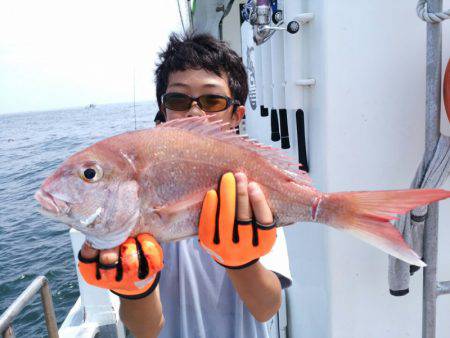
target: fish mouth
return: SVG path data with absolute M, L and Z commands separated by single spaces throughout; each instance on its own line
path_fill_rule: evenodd
M 52 195 L 41 189 L 40 189 L 35 193 L 34 197 L 45 211 L 56 215 L 67 214 L 70 210 L 69 205 L 64 201 L 56 198 L 52 196 Z

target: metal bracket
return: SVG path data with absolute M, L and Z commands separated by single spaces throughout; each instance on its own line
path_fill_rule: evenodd
M 437 282 L 437 296 L 448 294 L 450 293 L 450 281 L 447 281 L 443 282 Z
M 294 81 L 295 85 L 302 86 L 315 86 L 316 82 L 317 81 L 313 78 L 308 78 L 310 79 L 301 79 Z

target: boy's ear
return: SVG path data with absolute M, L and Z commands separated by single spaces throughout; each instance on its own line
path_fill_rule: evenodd
M 237 127 L 245 114 L 245 106 L 241 105 L 239 106 L 238 106 L 232 116 L 232 120 L 231 120 L 233 127 Z

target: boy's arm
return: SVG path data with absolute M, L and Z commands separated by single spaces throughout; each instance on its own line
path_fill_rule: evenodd
M 237 292 L 249 310 L 256 319 L 261 322 L 265 322 L 275 315 L 281 305 L 281 285 L 279 280 L 275 273 L 267 269 L 259 262 L 249 266 L 249 267 L 241 269 L 227 269 L 227 272 Z M 238 207 L 237 214 L 237 219 L 247 219 L 251 218 L 252 212 L 256 220 L 262 224 L 269 224 L 273 222 L 273 216 L 263 193 L 257 184 L 253 182 L 248 185 L 246 178 L 240 174 L 236 174 L 237 196 L 237 203 Z
M 150 295 L 141 299 L 137 299 L 133 300 L 120 298 L 120 316 L 123 322 L 136 338 L 152 338 L 158 336 L 164 325 L 164 317 L 162 311 L 162 307 L 159 295 L 159 285 Z
M 267 269 L 259 262 L 258 262 L 246 268 L 237 270 L 227 269 L 228 276 L 231 280 L 233 285 L 240 297 L 254 317 L 261 322 L 267 321 L 274 316 L 281 306 L 281 285 L 279 280 L 275 273 Z

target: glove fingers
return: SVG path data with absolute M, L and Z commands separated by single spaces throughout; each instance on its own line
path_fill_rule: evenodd
M 275 225 L 274 223 L 272 227 L 267 227 L 264 225 L 259 225 L 258 223 L 258 229 L 259 241 L 261 256 L 265 255 L 270 252 L 276 240 L 277 232 Z
M 233 173 L 228 172 L 222 176 L 220 184 L 220 193 L 219 198 L 220 202 L 219 207 L 219 221 L 220 226 L 219 231 L 219 241 L 225 241 L 225 243 L 231 243 L 232 241 L 234 222 L 235 224 L 236 198 L 236 182 Z M 218 245 L 217 241 L 214 242 Z
M 256 222 L 255 224 L 251 224 L 239 225 L 239 230 L 240 244 L 247 253 L 248 251 L 248 257 L 252 256 L 252 252 L 256 255 L 254 258 L 260 257 L 268 253 L 271 249 L 276 239 L 276 227 L 266 227 Z M 256 230 L 257 232 L 256 241 L 254 231 Z
M 120 250 L 123 275 L 123 280 L 138 280 L 139 266 L 138 248 L 136 242 L 134 238 L 129 237 L 122 245 Z
M 79 259 L 78 265 L 80 273 L 85 281 L 89 284 L 92 285 L 97 285 L 98 282 L 97 277 L 97 266 L 98 256 L 87 258 L 86 257 L 82 255 L 82 251 L 81 249 L 78 255 L 78 261 Z
M 209 191 L 204 200 L 200 217 L 199 228 L 199 240 L 204 249 L 220 264 L 228 268 L 242 268 L 250 265 L 257 261 L 260 257 L 268 253 L 272 248 L 276 238 L 276 230 L 275 225 L 270 226 L 273 221 L 273 216 L 262 190 L 254 181 L 249 184 L 244 173 L 235 174 L 227 173 L 221 177 L 219 192 L 219 204 L 217 200 L 217 195 L 214 190 Z
M 232 250 L 224 252 L 223 256 L 227 265 L 232 266 L 242 266 L 263 256 L 269 253 L 275 243 L 276 237 L 276 228 L 274 227 L 263 230 L 262 225 L 255 223 L 247 223 L 238 225 L 239 243 L 234 244 L 239 246 L 239 250 L 238 254 Z
M 218 204 L 218 198 L 217 194 L 215 190 L 209 190 L 204 199 L 201 212 L 199 223 L 199 238 L 200 242 L 204 244 L 209 246 L 213 243 L 216 226 L 216 215 Z
M 141 249 L 141 263 L 140 261 L 141 270 L 143 270 L 142 266 L 147 265 L 148 269 L 148 272 L 146 276 L 139 276 L 143 279 L 149 275 L 153 275 L 158 272 L 163 268 L 163 253 L 162 249 L 152 235 L 146 234 L 141 234 L 137 236 L 137 242 Z

